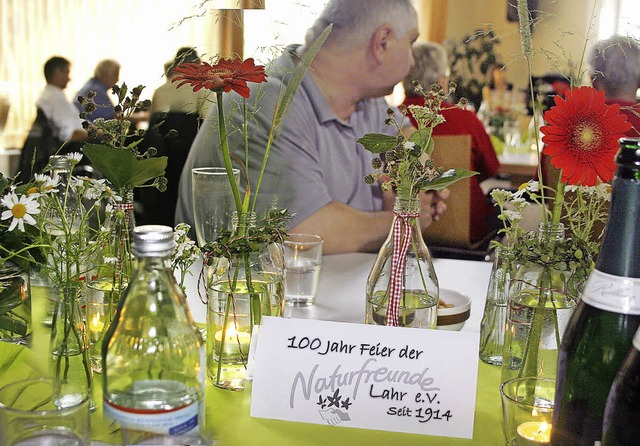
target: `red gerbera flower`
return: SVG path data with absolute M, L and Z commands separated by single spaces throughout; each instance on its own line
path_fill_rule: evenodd
M 552 164 L 557 168 L 562 169 L 562 181 L 572 185 L 592 186 L 597 184 L 598 177 L 605 183 L 613 178 L 615 167 L 614 157 L 618 147 L 618 141 L 631 126 L 624 114 L 619 113 L 620 105 L 606 105 L 604 92 L 598 91 L 591 87 L 580 87 L 566 91 L 566 100 L 559 96 L 555 97 L 555 106 L 545 113 L 544 118 L 548 125 L 542 127 L 541 131 L 544 135 L 542 140 L 545 144 L 544 153 L 550 156 Z
M 174 71 L 183 75 L 175 78 L 171 82 L 182 81 L 177 87 L 178 88 L 185 84 L 191 84 L 195 93 L 203 88 L 215 91 L 221 89 L 225 92 L 233 90 L 245 98 L 249 97 L 250 90 L 246 82 L 260 83 L 266 81 L 266 75 L 264 66 L 260 65 L 255 65 L 254 59 L 250 58 L 242 61 L 238 58 L 233 60 L 229 59 L 220 59 L 217 64 L 211 65 L 205 62 L 201 64 L 188 63 L 177 66 Z

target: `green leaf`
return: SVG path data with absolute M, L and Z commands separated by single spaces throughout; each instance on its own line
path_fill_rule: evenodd
M 333 24 L 329 24 L 320 35 L 306 50 L 300 61 L 294 70 L 291 78 L 288 82 L 282 97 L 278 105 L 273 122 L 273 130 L 274 136 L 278 134 L 281 125 L 296 92 L 303 79 L 308 67 L 332 30 Z
M 253 210 L 255 206 L 272 144 L 279 134 L 284 119 L 288 111 L 290 105 L 306 73 L 308 67 L 332 30 L 333 24 L 329 24 L 315 41 L 308 48 L 295 68 L 291 78 L 288 82 L 283 94 L 274 112 L 272 127 L 270 132 L 262 162 L 254 194 L 254 199 L 251 208 Z
M 164 175 L 167 164 L 167 157 L 158 157 L 143 159 L 137 159 L 135 155 L 130 151 L 125 149 L 115 149 L 107 145 L 97 144 L 85 144 L 82 150 L 87 156 L 91 162 L 118 191 L 129 189 L 141 186 L 154 179 Z
M 425 183 L 421 184 L 421 189 L 426 190 L 433 190 L 440 191 L 450 186 L 458 181 L 478 174 L 478 172 L 458 168 L 456 169 L 450 169 L 446 171 L 439 177 L 435 179 Z
M 370 133 L 356 140 L 364 146 L 366 150 L 370 151 L 372 153 L 377 154 L 385 152 L 393 148 L 397 145 L 397 137 L 383 134 Z
M 4 191 L 8 184 L 8 181 L 2 173 L 0 173 L 0 191 Z
M 429 150 L 428 144 L 430 143 L 432 130 L 431 128 L 424 128 L 416 130 L 409 138 L 409 141 L 412 142 L 421 148 L 425 148 Z M 432 149 L 427 152 L 430 157 Z M 434 144 L 430 144 L 432 148 Z

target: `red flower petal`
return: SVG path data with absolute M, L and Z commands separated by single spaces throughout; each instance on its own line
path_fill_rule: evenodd
M 616 105 L 607 106 L 605 102 L 604 92 L 599 92 L 591 87 L 579 87 L 566 92 L 566 100 L 559 96 L 555 97 L 555 106 L 545 113 L 545 120 L 548 124 L 541 128 L 545 145 L 544 153 L 552 157 L 551 161 L 554 166 L 562 170 L 562 180 L 569 184 L 591 186 L 597 184 L 598 178 L 603 181 L 611 180 L 615 167 L 614 158 L 617 148 L 617 142 L 632 125 L 626 121 L 626 116 L 620 113 L 620 107 Z
M 262 65 L 255 65 L 254 60 L 250 58 L 244 61 L 237 59 L 220 59 L 217 64 L 211 65 L 205 62 L 198 64 L 188 63 L 180 65 L 173 70 L 184 75 L 173 78 L 172 82 L 181 81 L 177 86 L 178 88 L 185 84 L 190 84 L 195 92 L 204 88 L 214 91 L 221 90 L 225 92 L 234 91 L 246 98 L 249 97 L 250 91 L 247 82 L 261 83 L 266 81 L 267 76 Z

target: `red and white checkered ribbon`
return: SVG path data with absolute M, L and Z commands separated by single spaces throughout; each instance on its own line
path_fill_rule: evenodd
M 418 217 L 418 213 L 395 213 L 395 217 L 393 225 L 393 248 L 391 268 L 390 292 L 385 322 L 387 326 L 399 326 L 399 314 L 400 300 L 403 293 L 404 283 L 404 276 L 407 252 L 410 245 L 412 230 L 409 219 Z
M 123 211 L 125 215 L 125 222 L 127 230 L 128 230 L 130 223 L 131 213 L 134 209 L 134 204 L 131 202 L 121 202 L 117 203 L 114 203 L 114 207 L 118 209 Z M 116 277 L 118 281 L 120 277 L 122 270 L 122 249 L 118 249 L 118 255 L 116 261 Z M 122 243 L 122 240 L 117 240 L 117 243 Z

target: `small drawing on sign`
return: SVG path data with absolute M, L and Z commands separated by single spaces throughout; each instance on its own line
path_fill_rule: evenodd
M 343 409 L 348 411 L 352 403 L 349 398 L 342 400 L 342 396 L 340 394 L 340 390 L 338 387 L 333 394 L 324 397 L 320 394 L 317 404 L 324 410 L 318 410 L 323 420 L 327 421 L 328 424 L 334 426 L 344 421 L 350 421 L 350 418 L 347 412 L 342 410 Z

